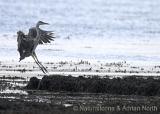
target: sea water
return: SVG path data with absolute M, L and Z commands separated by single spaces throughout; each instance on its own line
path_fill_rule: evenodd
M 56 38 L 55 41 L 50 44 L 38 46 L 36 51 L 39 58 L 42 62 L 46 61 L 83 59 L 99 61 L 129 61 L 147 64 L 156 63 L 160 63 L 160 13 L 160 1 L 156 0 L 0 0 L 0 40 L 1 38 L 0 47 L 0 61 L 11 60 L 19 61 L 19 56 L 17 50 L 17 31 L 22 30 L 27 34 L 29 28 L 35 26 L 36 22 L 40 20 L 50 23 L 50 25 L 40 27 L 43 29 L 50 30 L 54 30 Z M 32 58 L 28 58 L 24 61 L 32 61 Z

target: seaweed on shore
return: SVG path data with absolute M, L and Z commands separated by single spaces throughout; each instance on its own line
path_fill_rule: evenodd
M 103 78 L 97 77 L 99 76 L 87 77 L 81 76 L 77 77 L 69 76 L 55 75 L 51 75 L 53 76 L 44 76 L 41 81 L 35 77 L 31 78 L 27 86 L 25 87 L 28 89 L 37 89 L 38 85 L 39 84 L 40 84 L 39 89 L 42 90 L 46 90 L 58 92 L 62 91 L 69 92 L 80 92 L 99 93 L 117 94 L 120 95 L 134 95 L 153 96 L 159 96 L 160 94 L 160 79 L 155 79 L 151 77 L 145 78 L 133 76 L 130 77 L 116 78 L 111 79 L 107 77 Z

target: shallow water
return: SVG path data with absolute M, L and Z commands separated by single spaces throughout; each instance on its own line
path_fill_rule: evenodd
M 159 9 L 160 2 L 156 0 L 133 0 L 135 1 L 127 0 L 86 0 L 45 0 L 24 0 L 0 0 L 0 23 L 1 37 L 0 50 L 1 54 L 0 59 L 3 60 L 17 60 L 18 62 L 19 57 L 16 46 L 16 32 L 19 30 L 25 31 L 27 33 L 29 28 L 35 25 L 38 20 L 42 20 L 50 23 L 51 25 L 43 28 L 55 31 L 57 38 L 51 45 L 39 46 L 37 52 L 39 57 L 41 61 L 67 60 L 80 59 L 86 59 L 95 61 L 99 60 L 110 61 L 123 61 L 123 60 L 135 62 L 148 63 L 156 63 L 160 61 L 160 53 L 159 49 L 160 45 L 160 23 L 159 21 L 160 17 L 159 13 L 160 7 Z M 27 61 L 31 61 L 30 57 Z

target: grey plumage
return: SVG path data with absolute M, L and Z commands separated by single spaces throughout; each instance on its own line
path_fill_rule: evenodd
M 24 59 L 26 58 L 24 57 L 27 57 L 32 56 L 35 61 L 37 64 L 45 74 L 46 73 L 48 72 L 44 66 L 40 63 L 36 55 L 35 51 L 36 47 L 40 44 L 49 43 L 54 40 L 55 37 L 52 35 L 54 35 L 52 31 L 46 31 L 39 28 L 40 25 L 48 24 L 49 23 L 45 23 L 41 21 L 38 21 L 36 25 L 36 27 L 33 27 L 29 29 L 29 31 L 28 35 L 25 35 L 22 31 L 18 31 L 17 34 L 18 35 L 17 39 L 18 45 L 18 49 L 20 56 L 20 61 Z

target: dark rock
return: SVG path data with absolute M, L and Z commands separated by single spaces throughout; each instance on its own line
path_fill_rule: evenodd
M 31 78 L 30 79 L 30 80 L 27 86 L 25 87 L 28 89 L 37 89 L 40 81 L 37 77 L 33 77 Z
M 121 78 L 112 78 L 114 79 L 106 78 L 101 78 L 98 76 L 86 77 L 78 76 L 80 77 L 67 76 L 57 75 L 54 75 L 50 76 L 44 76 L 41 81 L 35 77 L 31 78 L 29 83 L 27 86 L 28 89 L 36 89 L 53 91 L 58 92 L 79 92 L 98 93 L 118 94 L 121 95 L 134 95 L 153 96 L 160 96 L 160 77 L 159 79 L 149 78 L 144 78 L 133 76 Z M 39 84 L 39 89 L 38 87 Z

